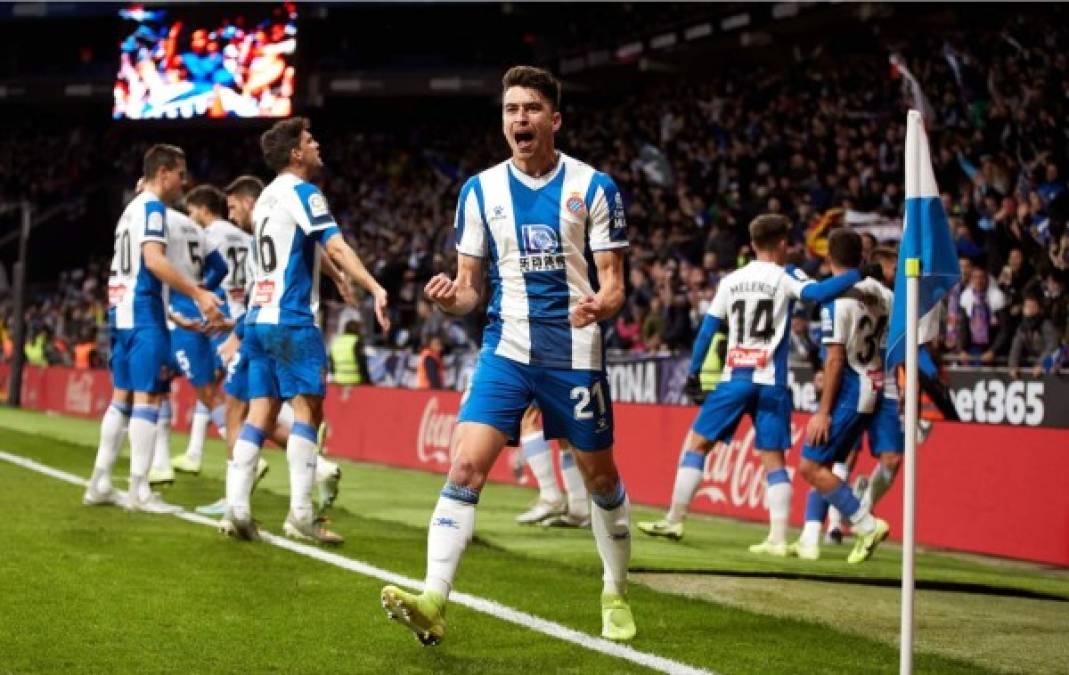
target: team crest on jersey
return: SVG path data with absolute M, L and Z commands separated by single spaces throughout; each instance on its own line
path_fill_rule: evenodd
M 521 227 L 524 241 L 524 251 L 529 254 L 540 253 L 544 254 L 551 253 L 557 253 L 561 252 L 559 235 L 557 231 L 548 225 L 540 224 L 526 224 Z
M 162 212 L 154 211 L 149 214 L 146 225 L 146 231 L 154 233 L 162 233 L 164 228 L 164 218 Z
M 566 201 L 566 205 L 569 212 L 581 218 L 585 217 L 586 213 L 585 204 L 580 193 L 572 193 Z
M 313 217 L 320 217 L 328 214 L 329 210 L 324 196 L 320 194 L 316 193 L 310 196 L 308 200 L 309 209 Z

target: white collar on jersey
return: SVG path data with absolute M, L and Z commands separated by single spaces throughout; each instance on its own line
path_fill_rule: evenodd
M 543 187 L 553 180 L 562 168 L 564 164 L 565 157 L 564 153 L 557 151 L 557 162 L 555 166 L 552 170 L 540 177 L 533 177 L 516 167 L 511 157 L 507 162 L 510 174 L 531 190 L 537 190 Z

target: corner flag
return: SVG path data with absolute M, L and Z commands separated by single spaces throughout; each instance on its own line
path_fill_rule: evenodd
M 931 162 L 929 144 L 919 111 L 910 110 L 908 114 L 905 154 L 905 211 L 904 226 L 897 266 L 894 300 L 888 336 L 885 368 L 890 369 L 904 360 L 906 327 L 906 279 L 909 265 L 920 265 L 914 275 L 919 277 L 919 323 L 918 340 L 921 345 L 938 335 L 939 325 L 934 309 L 941 299 L 960 278 L 956 250 L 935 180 Z

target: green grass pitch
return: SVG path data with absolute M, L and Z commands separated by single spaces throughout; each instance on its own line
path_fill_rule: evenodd
M 5 462 L 0 466 L 0 672 L 458 672 L 551 672 L 606 673 L 640 672 L 642 668 L 459 606 L 450 607 L 446 638 L 438 648 L 422 648 L 409 633 L 386 621 L 377 601 L 381 582 L 268 545 L 235 543 L 207 528 L 172 518 L 80 506 L 80 488 Z M 763 537 L 764 527 L 722 519 L 692 518 L 682 543 L 652 541 L 635 532 L 631 598 L 640 630 L 634 648 L 721 673 L 897 673 L 898 549 L 881 547 L 872 561 L 856 568 L 845 565 L 846 548 L 824 548 L 827 559 L 812 563 L 755 559 L 744 548 Z M 923 551 L 918 554 L 917 672 L 1061 672 L 1069 658 L 1069 572 L 958 554 Z M 534 496 L 531 489 L 492 485 L 484 491 L 474 540 L 460 568 L 458 589 L 596 636 L 601 567 L 589 532 L 518 527 L 511 520 Z M 339 553 L 412 578 L 423 577 L 425 528 L 443 477 L 425 473 L 343 462 L 342 494 L 331 514 L 334 528 L 348 537 Z M 97 437 L 96 422 L 3 409 L 0 413 L 0 449 L 85 477 L 90 473 Z M 180 477 L 165 498 L 188 507 L 213 501 L 223 493 L 223 447 L 210 440 L 201 477 Z M 256 515 L 270 531 L 279 532 L 287 506 L 287 472 L 283 453 L 267 450 L 272 469 L 253 499 Z M 634 520 L 656 517 L 655 510 L 637 507 Z M 184 447 L 185 435 L 172 436 L 173 453 Z

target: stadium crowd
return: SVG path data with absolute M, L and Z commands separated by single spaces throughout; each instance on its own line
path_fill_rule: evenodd
M 973 363 L 1008 363 L 1013 368 L 1033 368 L 1069 344 L 1069 231 L 1066 227 L 1069 145 L 1065 125 L 1069 79 L 1065 24 L 1023 18 L 998 30 L 975 29 L 913 40 L 909 45 L 874 44 L 870 53 L 840 60 L 830 53 L 813 53 L 788 70 L 724 67 L 696 79 L 665 80 L 611 104 L 565 92 L 564 123 L 558 146 L 613 176 L 623 192 L 629 222 L 628 301 L 608 336 L 610 347 L 634 354 L 687 351 L 720 277 L 750 257 L 744 228 L 760 212 L 785 213 L 794 223 L 792 257 L 812 276 L 829 273 L 821 248 L 828 229 L 857 212 L 895 220 L 903 215 L 903 153 L 907 107 L 925 111 L 937 179 L 961 259 L 962 281 L 948 297 L 943 357 Z M 351 243 L 391 294 L 392 334 L 368 336 L 373 344 L 421 349 L 435 336 L 443 339 L 447 349 L 471 348 L 479 342 L 480 319 L 444 317 L 420 299 L 420 289 L 433 274 L 456 266 L 452 219 L 460 184 L 475 172 L 502 159 L 505 147 L 490 115 L 385 129 L 355 129 L 344 119 L 312 114 L 327 166 L 323 188 Z M 79 183 L 98 175 L 123 176 L 132 185 L 145 144 L 128 144 L 114 129 L 95 136 L 83 129 L 59 139 L 28 129 L 0 140 L 0 195 L 55 201 L 77 193 Z M 90 340 L 89 331 L 103 327 L 103 265 L 68 274 L 54 293 L 38 296 L 28 311 L 32 336 L 44 329 L 68 344 Z M 207 138 L 185 143 L 193 180 L 223 184 L 238 173 L 259 169 L 255 132 L 225 147 Z M 375 330 L 367 307 L 362 326 Z M 4 307 L 5 326 L 10 323 L 10 301 Z

